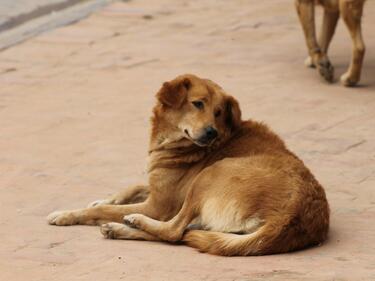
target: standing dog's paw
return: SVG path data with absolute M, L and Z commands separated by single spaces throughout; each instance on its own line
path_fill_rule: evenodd
M 312 56 L 309 56 L 305 59 L 304 64 L 305 66 L 309 68 L 315 68 L 316 66 L 314 63 L 312 58 L 310 57 Z
M 140 223 L 142 219 L 143 215 L 141 214 L 130 214 L 132 215 L 128 215 L 124 216 L 123 220 L 125 225 L 127 225 L 133 228 L 138 228 L 140 227 Z
M 349 87 L 353 87 L 354 86 L 358 83 L 359 79 L 355 79 L 351 77 L 349 72 L 347 72 L 343 74 L 340 78 L 341 83 L 345 86 Z
M 328 82 L 333 82 L 334 78 L 334 69 L 332 65 L 329 60 L 325 58 L 320 61 L 318 65 L 318 69 L 321 76 Z
M 47 217 L 47 222 L 51 225 L 63 226 L 72 225 L 77 223 L 74 215 L 73 212 L 69 211 L 57 211 L 50 213 Z
M 114 203 L 112 199 L 100 199 L 102 200 L 97 200 L 92 202 L 87 205 L 88 208 L 97 206 L 102 205 L 109 205 Z

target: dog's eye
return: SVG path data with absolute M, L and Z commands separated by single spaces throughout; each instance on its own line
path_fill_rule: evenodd
M 201 101 L 193 101 L 192 103 L 195 107 L 199 109 L 203 109 L 204 107 L 204 103 Z
M 220 116 L 221 114 L 221 110 L 217 110 L 214 114 L 214 115 L 216 118 Z

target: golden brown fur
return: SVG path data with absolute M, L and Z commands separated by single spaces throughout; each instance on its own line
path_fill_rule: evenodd
M 95 202 L 85 209 L 55 212 L 49 215 L 48 223 L 58 225 L 87 224 L 101 224 L 101 231 L 105 237 L 116 239 L 142 239 L 155 241 L 160 240 L 173 242 L 182 240 L 201 251 L 221 255 L 260 255 L 286 252 L 321 243 L 326 239 L 329 225 L 329 209 L 324 190 L 300 159 L 288 150 L 282 140 L 265 125 L 251 120 L 242 122 L 238 102 L 212 81 L 191 75 L 183 75 L 165 83 L 157 94 L 157 103 L 153 110 L 152 125 L 149 152 L 149 185 L 132 187 L 110 199 Z
M 321 76 L 323 76 L 328 82 L 332 82 L 334 78 L 334 70 L 327 55 L 329 45 L 334 34 L 339 17 L 341 16 L 349 31 L 353 44 L 352 59 L 349 67 L 346 73 L 341 76 L 341 82 L 346 86 L 353 86 L 359 83 L 365 51 L 365 45 L 362 36 L 361 21 L 365 0 L 295 0 L 297 10 L 304 32 L 309 53 L 309 57 L 306 59 L 305 64 L 310 67 L 317 67 Z M 319 4 L 323 6 L 324 10 L 324 15 L 319 42 L 316 38 L 315 25 L 314 4 Z

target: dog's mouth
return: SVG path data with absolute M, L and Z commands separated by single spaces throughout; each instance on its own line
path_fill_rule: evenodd
M 217 138 L 209 139 L 204 137 L 197 139 L 192 138 L 189 133 L 187 129 L 185 129 L 184 132 L 187 138 L 191 141 L 197 145 L 201 147 L 205 147 L 209 146 L 213 144 Z

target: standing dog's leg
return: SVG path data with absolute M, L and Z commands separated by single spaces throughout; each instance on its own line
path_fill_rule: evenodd
M 143 202 L 146 200 L 149 194 L 149 187 L 144 185 L 134 185 L 136 186 L 131 186 L 125 189 L 111 197 L 106 199 L 98 200 L 95 201 L 89 204 L 88 207 L 93 207 L 99 205 L 114 205 L 131 204 Z
M 319 40 L 319 45 L 323 53 L 327 54 L 329 46 L 335 32 L 335 31 L 339 17 L 339 11 L 331 11 L 325 8 L 324 12 L 323 21 L 320 35 Z M 311 57 L 309 56 L 305 61 L 306 66 L 312 67 L 315 68 L 315 64 L 313 62 Z
M 325 9 L 324 12 L 322 27 L 319 40 L 319 44 L 323 53 L 327 54 L 329 46 L 335 31 L 339 17 L 339 11 L 330 11 L 327 9 Z
M 125 205 L 101 205 L 89 208 L 67 211 L 56 211 L 50 214 L 47 218 L 48 223 L 54 225 L 73 225 L 77 224 L 86 225 L 99 225 L 106 222 L 122 222 L 124 215 L 135 213 L 141 213 L 149 216 L 156 217 L 155 211 L 156 207 L 152 206 L 147 202 Z
M 346 86 L 352 86 L 356 85 L 360 78 L 363 60 L 365 52 L 365 45 L 362 36 L 361 23 L 361 19 L 363 10 L 364 0 L 359 0 L 355 1 L 340 1 L 340 9 L 341 15 L 349 30 L 353 43 L 353 48 L 351 62 L 349 68 L 346 73 L 341 76 L 341 82 Z
M 315 11 L 314 0 L 296 0 L 295 2 L 297 11 L 304 33 L 311 61 L 304 62 L 310 65 L 309 66 L 313 65 L 317 66 L 320 74 L 326 81 L 333 82 L 334 70 L 327 56 L 321 49 L 318 44 L 316 37 L 315 26 Z

